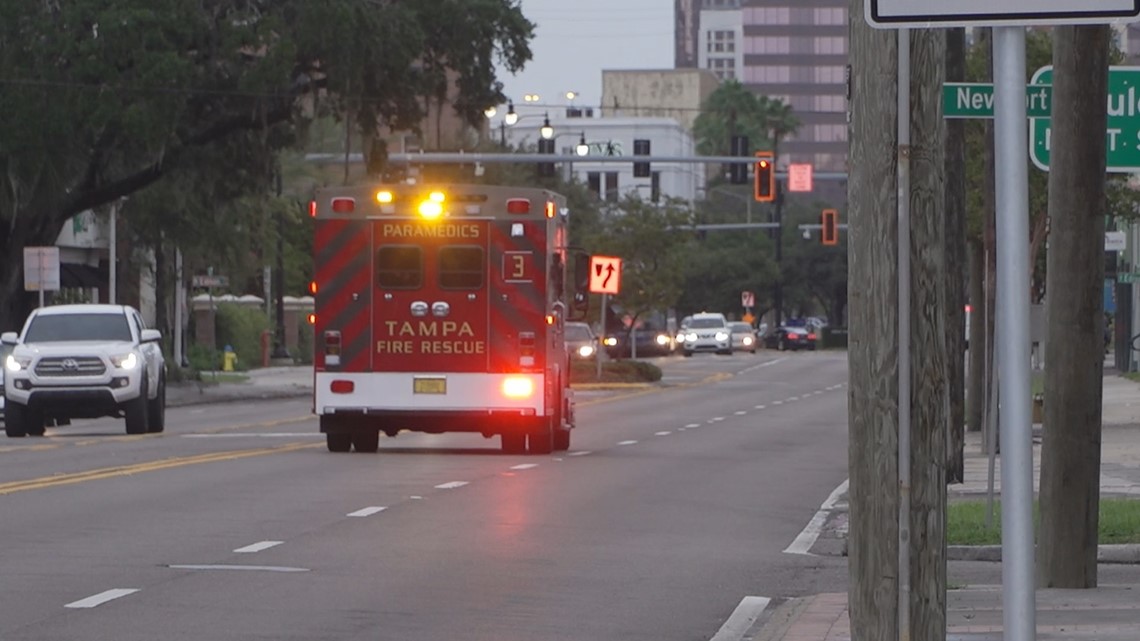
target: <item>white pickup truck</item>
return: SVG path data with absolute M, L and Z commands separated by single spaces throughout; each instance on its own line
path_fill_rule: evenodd
M 106 416 L 124 417 L 128 435 L 160 432 L 164 430 L 166 369 L 158 331 L 146 328 L 138 311 L 129 306 L 82 304 L 38 308 L 30 314 L 20 333 L 7 332 L 0 335 L 0 341 L 11 349 L 4 359 L 5 430 L 8 437 L 43 436 L 47 423 Z

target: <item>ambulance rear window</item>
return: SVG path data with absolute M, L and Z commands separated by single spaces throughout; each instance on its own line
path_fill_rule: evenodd
M 412 245 L 387 245 L 379 248 L 376 255 L 376 274 L 378 287 L 386 289 L 416 289 L 421 287 L 423 279 L 423 261 L 421 247 Z
M 442 289 L 478 289 L 482 287 L 484 282 L 485 263 L 483 248 L 476 246 L 450 246 L 440 248 L 438 253 L 439 267 L 439 284 Z

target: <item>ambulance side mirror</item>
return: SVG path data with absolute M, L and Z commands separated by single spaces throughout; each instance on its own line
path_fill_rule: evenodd
M 589 308 L 589 284 L 590 254 L 577 249 L 574 253 L 573 288 L 572 316 L 577 320 L 585 318 Z

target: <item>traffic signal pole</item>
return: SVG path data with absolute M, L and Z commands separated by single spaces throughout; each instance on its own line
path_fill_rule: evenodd
M 773 221 L 776 225 L 775 232 L 775 257 L 777 265 L 777 272 L 773 290 L 773 298 L 775 317 L 775 327 L 781 327 L 783 316 L 782 264 L 782 246 L 783 242 L 782 209 L 784 199 L 783 194 L 782 182 L 778 177 L 775 182 L 776 197 L 774 202 Z

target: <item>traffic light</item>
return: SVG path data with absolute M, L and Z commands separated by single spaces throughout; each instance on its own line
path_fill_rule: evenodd
M 746 163 L 730 163 L 728 169 L 730 184 L 746 184 L 747 180 L 748 169 Z M 731 139 L 731 156 L 746 157 L 749 155 L 749 137 L 741 135 L 734 135 Z
M 824 245 L 838 245 L 838 213 L 836 209 L 826 209 L 822 211 L 821 220 L 821 243 Z
M 636 156 L 649 156 L 651 147 L 650 139 L 635 139 L 633 142 L 633 154 Z M 649 162 L 633 162 L 633 176 L 636 178 L 648 178 L 651 174 L 651 167 Z
M 774 160 L 774 154 L 770 151 L 759 151 L 755 153 L 756 159 L 754 166 L 754 197 L 757 202 L 774 202 L 777 194 Z

